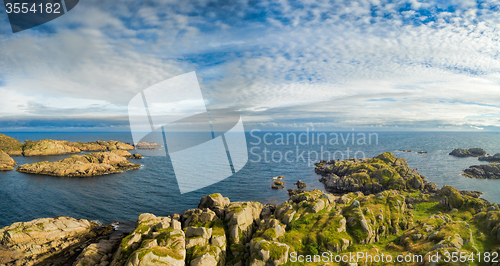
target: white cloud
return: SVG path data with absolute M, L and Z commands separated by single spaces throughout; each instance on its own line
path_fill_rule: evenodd
M 484 2 L 480 11 L 475 1 L 434 2 L 418 0 L 389 2 L 373 0 L 323 2 L 310 0 L 292 3 L 286 0 L 257 2 L 240 1 L 226 4 L 201 1 L 134 3 L 115 5 L 94 1 L 83 2 L 67 15 L 53 22 L 58 33 L 50 34 L 27 31 L 1 40 L 0 72 L 5 79 L 3 90 L 9 92 L 9 98 L 0 98 L 0 105 L 11 107 L 2 109 L 1 116 L 11 115 L 6 110 L 16 109 L 16 113 L 32 114 L 28 102 L 60 109 L 72 107 L 76 102 L 62 99 L 81 99 L 83 108 L 107 105 L 110 113 L 123 114 L 129 99 L 139 91 L 167 78 L 194 70 L 198 73 L 204 93 L 213 107 L 233 107 L 245 113 L 246 120 L 255 123 L 262 122 L 285 126 L 315 122 L 322 125 L 365 126 L 401 124 L 499 126 L 498 116 L 492 114 L 500 114 L 498 32 L 498 16 L 492 7 L 499 6 L 496 2 Z M 366 101 L 374 95 L 382 95 L 395 101 Z M 401 8 L 407 8 L 406 2 L 412 8 L 400 13 Z M 28 97 L 36 93 L 44 97 Z M 294 118 L 303 122 L 291 123 Z M 329 118 L 337 122 L 323 122 Z

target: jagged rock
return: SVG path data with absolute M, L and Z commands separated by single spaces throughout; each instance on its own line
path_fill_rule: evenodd
M 22 149 L 24 144 L 13 138 L 5 135 L 4 134 L 0 134 L 0 150 L 5 151 L 8 155 L 13 156 L 22 156 Z
M 250 243 L 250 252 L 251 256 L 249 265 L 280 265 L 285 264 L 288 260 L 288 255 L 290 247 L 286 244 L 274 241 L 268 241 L 264 239 L 258 238 L 254 238 Z
M 135 145 L 136 150 L 137 149 L 150 150 L 157 150 L 162 148 L 162 146 L 157 144 L 158 143 L 151 142 L 153 143 L 141 142 L 140 142 Z
M 480 148 L 472 148 L 468 149 L 455 149 L 450 153 L 448 154 L 450 155 L 458 157 L 478 157 L 486 155 L 486 151 Z
M 469 168 L 464 170 L 464 175 L 468 177 L 474 178 L 491 179 L 500 179 L 500 164 L 495 163 L 493 164 L 481 165 L 477 165 L 469 167 Z
M 93 266 L 98 265 L 109 264 L 108 258 L 109 260 L 108 254 L 112 253 L 120 242 L 122 236 L 116 236 L 108 240 L 107 238 L 96 243 L 91 244 L 84 249 L 73 264 L 73 266 Z
M 214 211 L 219 217 L 219 218 L 223 218 L 224 213 L 224 209 L 230 204 L 230 200 L 226 197 L 223 197 L 220 193 L 216 193 L 202 197 L 199 203 L 198 208 L 208 208 Z
M 122 157 L 110 152 L 101 152 L 97 153 L 93 153 L 85 155 L 74 155 L 68 158 L 55 162 L 49 162 L 45 161 L 32 164 L 27 164 L 19 166 L 16 170 L 23 173 L 57 176 L 62 177 L 84 177 L 108 174 L 111 173 L 119 173 L 125 170 L 134 169 L 139 169 L 140 165 L 131 163 Z
M 212 265 L 224 265 L 226 254 L 227 244 L 223 221 L 217 216 L 215 212 L 207 208 L 202 209 L 194 209 L 186 211 L 182 216 L 182 222 L 186 237 L 186 242 L 187 256 L 186 261 L 188 265 L 208 265 L 208 263 L 215 261 L 215 264 L 209 264 Z
M 9 226 L 0 229 L 0 263 L 9 266 L 18 266 L 23 265 L 27 266 L 34 265 L 50 257 L 74 248 L 91 239 L 97 235 L 96 230 L 99 225 L 87 220 L 78 220 L 73 218 L 63 217 L 47 218 L 37 219 L 29 222 L 15 223 Z
M 185 243 L 185 235 L 183 231 L 178 229 L 174 229 L 170 227 L 173 219 L 170 217 L 158 217 L 152 214 L 147 213 L 139 215 L 135 230 L 126 237 L 122 239 L 120 246 L 116 252 L 110 265 L 125 265 L 129 266 L 142 265 L 146 265 L 155 261 L 159 261 L 173 265 L 184 265 L 184 261 L 186 256 Z
M 481 161 L 496 162 L 500 162 L 500 153 L 498 153 L 492 156 L 482 156 L 478 159 Z
M 0 151 L 0 171 L 10 171 L 14 169 L 14 168 L 17 164 L 7 153 L 1 150 Z

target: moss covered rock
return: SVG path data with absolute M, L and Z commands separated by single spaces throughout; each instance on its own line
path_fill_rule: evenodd
M 11 156 L 22 156 L 22 149 L 24 144 L 13 138 L 5 135 L 4 134 L 0 134 L 0 150 L 5 152 Z

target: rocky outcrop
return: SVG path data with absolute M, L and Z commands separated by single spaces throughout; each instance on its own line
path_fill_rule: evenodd
M 129 159 L 142 159 L 142 156 L 139 154 L 132 154 L 129 152 L 125 150 L 112 150 L 111 152 L 119 156 Z
M 467 169 L 464 170 L 464 176 L 470 177 L 471 178 L 492 179 L 500 179 L 500 164 L 496 163 L 492 164 L 471 166 Z
M 145 142 L 140 142 L 135 145 L 136 150 L 137 149 L 150 150 L 157 150 L 162 148 L 162 146 L 156 143 L 152 142 L 151 143 Z
M 108 266 L 112 257 L 112 253 L 116 250 L 121 241 L 122 237 L 120 234 L 109 239 L 103 239 L 96 243 L 93 243 L 87 246 L 79 255 L 73 264 L 73 266 Z
M 225 265 L 226 252 L 227 246 L 226 236 L 223 221 L 217 216 L 215 212 L 207 208 L 203 209 L 194 209 L 186 211 L 182 216 L 182 225 L 186 238 L 186 248 L 187 254 L 186 261 L 187 265 L 197 266 L 206 265 Z
M 43 156 L 52 155 L 69 154 L 80 153 L 81 151 L 80 149 L 70 146 L 68 146 L 66 141 L 62 141 L 46 139 L 45 140 L 35 141 L 27 141 L 23 147 L 23 153 L 22 151 L 23 156 Z
M 85 155 L 74 155 L 68 158 L 55 162 L 50 162 L 46 161 L 30 164 L 21 165 L 17 169 L 18 172 L 33 174 L 48 175 L 62 177 L 85 177 L 101 175 L 113 173 L 119 173 L 125 170 L 134 169 L 139 169 L 140 165 L 131 163 L 123 157 L 122 157 L 110 152 L 100 152 L 98 153 L 93 153 Z
M 39 219 L 28 222 L 16 223 L 4 228 L 0 229 L 0 264 L 10 266 L 27 266 L 34 265 L 41 262 L 50 257 L 66 251 L 71 250 L 97 235 L 97 230 L 98 225 L 87 220 L 78 220 L 73 218 L 61 217 L 49 218 Z
M 500 153 L 498 153 L 492 156 L 485 156 L 479 157 L 480 162 L 481 161 L 496 162 L 500 162 Z
M 99 152 L 110 151 L 115 151 L 120 150 L 124 151 L 128 150 L 132 150 L 135 148 L 133 146 L 128 144 L 117 141 L 110 141 L 106 142 L 104 141 L 88 142 L 89 143 L 76 142 L 62 141 L 46 139 L 45 140 L 33 141 L 27 141 L 22 148 L 22 155 L 27 156 L 45 156 L 49 155 L 72 154 L 79 153 L 83 151 L 95 151 Z
M 82 151 L 87 151 L 96 152 L 103 151 L 126 150 L 133 150 L 134 146 L 131 145 L 126 143 L 110 140 L 112 141 L 98 141 L 85 143 L 81 142 L 74 142 L 64 141 L 65 145 L 73 147 L 78 149 Z
M 455 149 L 450 153 L 448 154 L 457 157 L 478 157 L 486 155 L 486 151 L 480 148 L 472 148 L 468 149 Z
M 8 155 L 13 156 L 22 156 L 22 148 L 24 144 L 13 138 L 5 135 L 4 134 L 0 134 L 0 150 L 6 152 Z
M 0 151 L 0 171 L 10 171 L 14 169 L 14 168 L 17 164 L 8 154 L 1 150 Z
M 123 239 L 110 265 L 124 265 L 128 266 L 151 265 L 185 265 L 186 254 L 185 243 L 185 234 L 181 229 L 174 226 L 179 221 L 169 217 L 158 217 L 152 214 L 141 214 L 138 219 L 135 230 L 129 235 Z
M 251 239 L 254 232 L 257 227 L 257 222 L 260 218 L 260 215 L 263 208 L 262 204 L 257 202 L 232 202 L 226 208 L 224 214 L 224 221 L 226 225 L 230 255 L 228 258 L 228 265 L 234 265 L 245 264 L 249 257 L 246 251 L 246 245 Z
M 407 190 L 421 190 L 425 189 L 426 182 L 424 177 L 419 174 L 414 169 L 410 169 L 405 159 L 395 157 L 391 152 L 386 152 L 372 159 L 357 160 L 353 159 L 341 161 L 337 161 L 333 160 L 328 162 L 324 161 L 316 164 L 315 172 L 323 177 L 320 180 L 324 185 L 327 191 L 335 193 L 344 193 L 360 191 L 366 194 L 377 193 L 388 189 Z

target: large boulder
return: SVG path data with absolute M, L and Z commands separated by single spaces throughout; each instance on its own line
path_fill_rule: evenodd
M 55 162 L 50 162 L 46 161 L 30 164 L 25 164 L 18 167 L 17 171 L 24 173 L 46 175 L 65 177 L 85 177 L 101 175 L 112 173 L 117 173 L 131 169 L 139 169 L 140 165 L 131 163 L 125 158 L 110 152 L 100 152 L 98 153 L 93 153 L 85 155 L 74 155 L 68 158 Z
M 0 171 L 9 171 L 14 169 L 14 168 L 17 164 L 7 153 L 1 150 L 0 151 Z
M 478 157 L 486 155 L 486 151 L 480 148 L 472 148 L 468 149 L 455 149 L 451 152 L 448 154 L 457 157 Z
M 5 152 L 11 156 L 22 156 L 22 149 L 24 144 L 13 138 L 5 135 L 4 134 L 0 134 L 0 150 L 4 151 Z
M 121 236 L 119 235 L 108 239 L 104 239 L 96 243 L 93 243 L 89 245 L 82 251 L 73 264 L 73 266 L 86 266 L 109 265 L 111 258 L 110 254 L 116 249 L 121 240 Z
M 63 217 L 49 218 L 38 219 L 28 222 L 15 223 L 9 226 L 0 229 L 0 264 L 11 266 L 18 266 L 22 265 L 27 266 L 34 265 L 48 258 L 58 254 L 66 250 L 74 248 L 91 239 L 96 236 L 96 229 L 99 225 L 87 220 L 78 220 L 73 218 Z
M 23 147 L 23 156 L 43 156 L 52 155 L 69 154 L 80 153 L 81 151 L 80 149 L 67 145 L 65 141 L 62 141 L 46 139 L 45 140 L 33 141 L 27 141 Z

